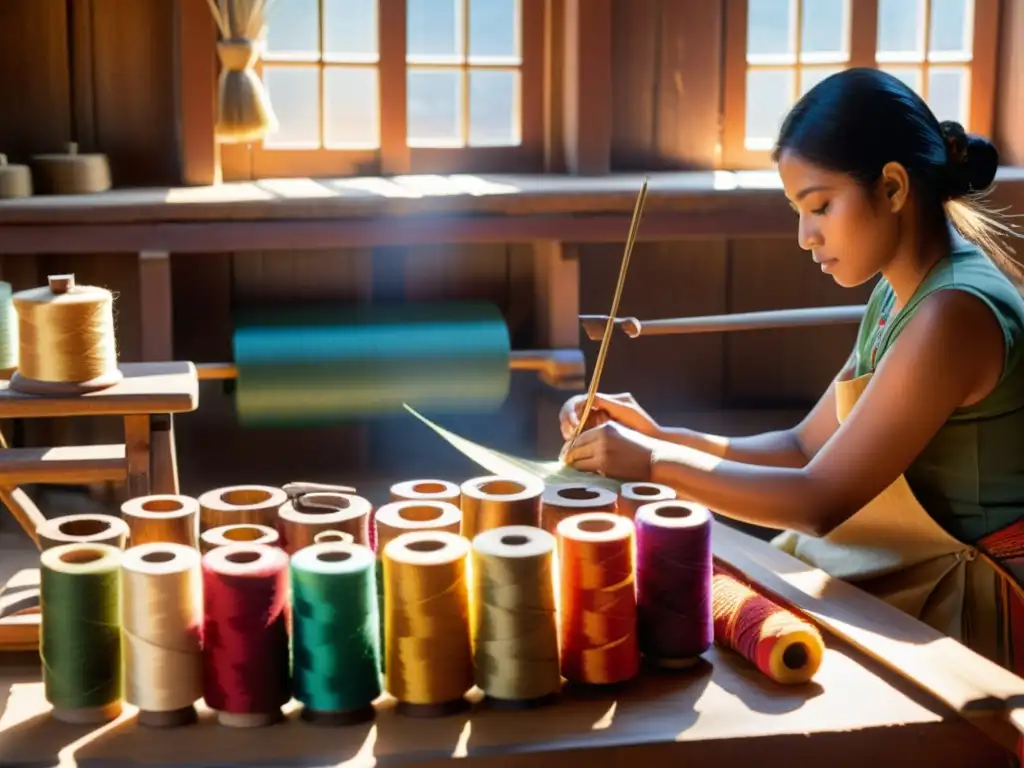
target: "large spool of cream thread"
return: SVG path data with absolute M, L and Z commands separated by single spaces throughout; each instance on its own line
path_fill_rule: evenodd
M 712 645 L 714 638 L 711 603 L 712 550 L 711 545 L 712 517 L 706 508 L 686 502 L 669 500 L 642 505 L 636 513 L 637 605 L 639 647 L 645 658 L 662 668 L 681 669 L 692 666 Z
M 67 396 L 105 389 L 121 381 L 123 376 L 118 367 L 113 315 L 113 296 L 110 291 L 97 287 L 76 285 L 72 274 L 49 276 L 48 286 L 17 292 L 12 299 L 19 321 L 18 369 L 11 377 L 10 388 L 21 393 L 41 395 Z
M 551 702 L 561 689 L 561 680 L 555 588 L 555 537 L 535 526 L 513 526 L 494 528 L 479 534 L 472 540 L 472 604 L 475 680 L 490 702 L 500 705 L 534 706 Z
M 99 724 L 115 719 L 122 711 L 122 663 L 120 613 L 120 582 L 121 550 L 105 544 L 78 544 L 72 543 L 45 550 L 40 557 L 41 631 L 40 642 L 45 697 L 52 707 L 52 717 L 62 722 L 77 724 Z
M 108 191 L 112 185 L 111 172 L 107 156 L 99 153 L 79 153 L 78 143 L 71 142 L 67 145 L 65 153 L 43 154 L 32 156 L 31 161 L 38 193 L 43 194 L 69 195 L 90 194 Z
M 391 486 L 389 493 L 391 502 L 402 501 L 444 501 L 459 506 L 461 497 L 461 490 L 459 485 L 448 481 L 432 479 L 419 479 L 397 483 Z M 371 524 L 371 546 L 377 550 L 375 525 Z
M 367 546 L 351 543 L 323 543 L 302 548 L 291 557 L 293 686 L 295 699 L 303 704 L 302 718 L 316 723 L 341 725 L 373 719 L 372 702 L 382 693 L 378 604 L 375 556 Z
M 279 509 L 277 525 L 282 546 L 290 555 L 313 544 L 317 532 L 337 530 L 349 533 L 357 544 L 368 546 L 372 505 L 367 499 L 354 494 L 330 492 L 304 494 L 288 500 Z
M 581 685 L 606 685 L 626 682 L 638 675 L 640 659 L 636 629 L 637 615 L 634 560 L 634 524 L 627 518 L 606 511 L 577 514 L 560 522 L 557 529 L 560 578 L 560 638 L 562 675 L 571 683 Z
M 523 481 L 495 476 L 486 476 L 465 481 L 461 487 L 462 535 L 471 541 L 480 533 L 499 527 L 510 526 L 527 526 L 540 527 L 540 502 L 545 486 L 541 480 Z
M 125 548 L 130 532 L 128 524 L 121 518 L 110 515 L 88 513 L 64 516 L 50 519 L 36 529 L 42 550 L 66 544 L 106 544 L 121 549 Z
M 229 546 L 241 544 L 256 544 L 268 546 L 278 546 L 280 537 L 277 529 L 262 525 L 248 524 L 237 524 L 220 526 L 203 531 L 200 535 L 200 552 L 204 554 L 218 547 Z
M 632 482 L 623 484 L 620 488 L 616 512 L 634 520 L 637 510 L 643 505 L 655 502 L 673 500 L 677 498 L 677 493 L 671 487 L 659 484 L 644 482 Z
M 237 312 L 233 348 L 237 369 L 236 408 L 240 422 L 246 426 L 314 426 L 377 414 L 401 412 L 406 404 L 421 410 L 457 412 L 494 410 L 504 402 L 509 392 L 511 352 L 508 327 L 496 306 L 477 303 L 426 303 L 414 304 L 337 307 L 302 306 L 245 310 Z
M 199 505 L 197 499 L 180 495 L 162 494 L 132 498 L 123 503 L 121 507 L 122 517 L 129 527 L 131 546 L 160 542 L 175 543 L 192 547 L 196 546 Z
M 225 525 L 252 524 L 276 528 L 279 508 L 287 501 L 287 493 L 280 488 L 258 485 L 239 485 L 211 490 L 204 493 L 198 499 L 200 507 L 199 530 L 200 534 L 208 529 Z
M 276 547 L 240 544 L 213 549 L 202 557 L 204 618 L 203 629 L 203 697 L 222 725 L 237 727 L 260 727 L 282 720 L 282 708 L 290 699 L 290 664 L 288 618 L 289 583 L 288 554 Z
M 200 554 L 193 547 L 178 543 L 156 542 L 134 546 L 124 553 L 121 566 L 122 602 L 121 615 L 125 700 L 139 709 L 138 723 L 150 727 L 179 727 L 196 721 L 195 702 L 203 696 L 201 634 L 202 627 Z
M 820 666 L 824 653 L 824 643 L 820 633 L 816 627 L 781 605 L 762 595 L 723 570 L 715 568 L 712 583 L 712 592 L 715 641 L 722 646 L 735 651 L 752 663 L 765 675 L 780 684 L 802 684 L 811 680 Z
M 435 530 L 406 533 L 389 542 L 383 550 L 385 624 L 386 688 L 398 702 L 397 710 L 403 714 L 428 717 L 454 714 L 469 707 L 464 695 L 474 686 L 474 675 L 471 638 L 468 574 L 470 543 L 458 534 Z
M 555 535 L 560 522 L 570 516 L 588 512 L 615 512 L 618 498 L 614 492 L 604 488 L 582 484 L 558 484 L 546 486 L 541 499 L 541 527 Z

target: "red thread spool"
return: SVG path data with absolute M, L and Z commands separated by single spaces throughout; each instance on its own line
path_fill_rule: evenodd
M 594 512 L 570 516 L 557 525 L 559 552 L 561 621 L 560 625 L 561 673 L 569 682 L 585 684 L 611 684 L 624 682 L 636 676 L 640 661 L 637 636 L 637 607 L 635 591 L 634 524 L 627 518 L 607 512 Z
M 754 664 L 763 673 L 778 683 L 787 684 L 807 683 L 819 669 L 824 652 L 824 643 L 818 629 L 802 618 L 757 592 L 722 570 L 716 568 L 712 583 L 713 614 L 715 640 L 718 644 L 735 651 Z
M 247 727 L 268 725 L 282 718 L 281 708 L 291 697 L 290 678 L 288 595 L 288 556 L 282 549 L 263 545 L 238 544 L 212 549 L 202 559 L 204 602 L 203 640 L 203 696 L 208 706 L 217 712 L 219 722 L 226 726 Z

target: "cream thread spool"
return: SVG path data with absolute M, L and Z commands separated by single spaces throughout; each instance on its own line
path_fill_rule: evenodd
M 379 556 L 388 543 L 404 533 L 427 530 L 440 531 L 459 534 L 461 529 L 462 513 L 458 507 L 447 502 L 435 501 L 401 501 L 387 504 L 379 508 L 375 516 L 377 551 Z
M 643 505 L 654 502 L 676 500 L 677 494 L 675 490 L 668 486 L 646 482 L 633 482 L 623 484 L 620 489 L 617 509 L 618 513 L 630 518 L 635 518 L 637 510 Z
M 61 396 L 76 395 L 108 388 L 121 381 L 123 376 L 117 365 L 117 353 L 113 314 L 113 294 L 106 289 L 90 286 L 76 286 L 73 274 L 49 276 L 48 286 L 15 293 L 12 299 L 18 318 L 18 370 L 11 376 L 10 389 L 26 394 Z
M 462 535 L 471 541 L 480 533 L 503 526 L 540 526 L 540 500 L 545 488 L 541 480 L 527 482 L 495 476 L 486 476 L 465 481 L 461 486 Z
M 257 544 L 271 546 L 279 546 L 279 534 L 277 530 L 268 526 L 245 523 L 241 524 L 219 526 L 203 531 L 200 535 L 200 552 L 204 554 L 214 549 L 221 547 L 242 544 Z
M 367 546 L 369 538 L 369 523 L 372 510 L 372 504 L 363 497 L 348 493 L 320 492 L 302 495 L 284 502 L 279 511 L 277 525 L 282 547 L 290 554 L 314 543 L 315 535 L 322 531 L 340 530 L 349 533 L 357 544 Z
M 199 497 L 200 512 L 199 527 L 200 534 L 210 528 L 235 524 L 254 524 L 276 529 L 279 508 L 287 501 L 287 495 L 284 490 L 275 487 L 255 485 L 241 485 L 210 490 Z
M 193 548 L 184 544 L 155 542 L 132 547 L 123 555 L 121 567 L 122 621 L 125 700 L 139 709 L 138 720 L 141 725 L 152 727 L 177 727 L 196 722 L 195 702 L 202 697 L 202 656 L 200 638 L 202 619 L 200 554 Z
M 570 516 L 587 512 L 615 512 L 618 499 L 617 494 L 605 488 L 583 484 L 563 484 L 548 486 L 544 491 L 541 502 L 541 528 L 555 535 L 559 522 Z
M 66 544 L 76 543 L 85 544 L 106 544 L 123 550 L 129 538 L 129 525 L 122 519 L 114 516 L 97 514 L 80 514 L 53 518 L 37 528 L 37 534 L 43 550 Z
M 447 481 L 431 479 L 421 479 L 396 483 L 390 487 L 390 498 L 391 502 L 408 500 L 412 501 L 420 500 L 447 501 L 454 504 L 458 504 L 460 500 L 461 490 L 459 485 Z
M 196 534 L 199 506 L 198 501 L 190 497 L 178 495 L 163 494 L 132 498 L 121 505 L 122 516 L 128 525 L 132 547 L 157 542 L 166 542 L 195 547 L 197 542 Z
M 106 155 L 95 153 L 80 154 L 78 144 L 73 141 L 67 145 L 65 153 L 35 155 L 31 158 L 39 193 L 64 195 L 79 194 L 90 194 L 107 191 L 112 187 L 112 183 L 109 161 Z
M 32 177 L 29 167 L 25 165 L 9 164 L 6 154 L 0 154 L 0 199 L 14 199 L 30 197 L 33 193 Z

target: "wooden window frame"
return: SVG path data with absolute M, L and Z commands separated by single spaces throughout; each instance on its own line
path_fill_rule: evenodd
M 543 171 L 545 154 L 544 107 L 545 85 L 544 81 L 546 0 L 519 0 L 520 64 L 504 66 L 510 70 L 515 65 L 519 72 L 519 98 L 520 144 L 511 146 L 408 147 L 406 140 L 406 86 L 408 69 L 418 65 L 406 63 L 406 0 L 378 0 L 378 76 L 380 123 L 380 147 L 375 149 L 271 149 L 257 143 L 243 145 L 221 144 L 221 163 L 224 181 L 268 178 L 311 177 L 384 176 L 415 173 L 499 173 Z M 465 69 L 483 68 L 465 60 L 459 67 Z M 464 94 L 463 110 L 468 109 L 468 94 Z M 321 59 L 319 66 L 331 65 Z
M 745 146 L 748 0 L 725 0 L 726 5 L 724 53 L 721 168 L 732 170 L 771 168 L 770 151 L 749 149 Z M 998 57 L 1000 0 L 973 0 L 974 10 L 972 60 L 965 65 L 970 76 L 969 132 L 991 136 L 994 118 L 994 98 Z M 878 0 L 849 0 L 849 56 L 846 67 L 876 67 Z M 927 80 L 929 64 L 926 48 L 924 63 L 907 62 L 921 67 L 923 79 Z M 798 38 L 802 2 L 797 2 Z M 931 0 L 925 0 L 927 24 L 931 5 Z M 785 67 L 799 69 L 802 65 L 799 60 Z

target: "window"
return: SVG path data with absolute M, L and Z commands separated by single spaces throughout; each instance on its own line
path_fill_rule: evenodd
M 783 118 L 798 97 L 832 73 L 851 66 L 876 66 L 902 79 L 927 101 L 939 119 L 959 120 L 968 131 L 988 133 L 991 127 L 997 33 L 998 0 L 728 0 L 723 147 L 724 167 L 764 167 Z
M 247 148 L 251 176 L 331 176 L 415 172 L 468 172 L 538 170 L 543 157 L 542 78 L 544 0 L 277 0 L 270 11 L 266 43 L 260 70 L 280 125 L 260 145 Z

